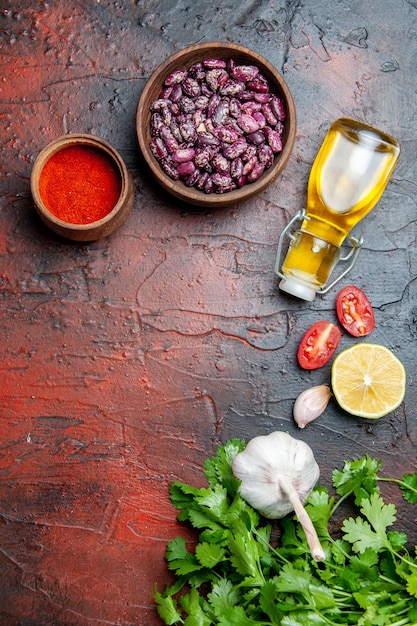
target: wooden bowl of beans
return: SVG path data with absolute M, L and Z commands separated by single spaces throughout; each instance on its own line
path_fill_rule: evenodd
M 275 181 L 286 165 L 293 149 L 296 132 L 296 113 L 293 98 L 283 77 L 270 62 L 257 53 L 243 46 L 221 42 L 192 45 L 176 53 L 160 65 L 149 78 L 139 98 L 136 116 L 136 128 L 140 151 L 152 175 L 165 190 L 180 200 L 197 206 L 220 207 L 235 204 L 255 196 Z
M 31 190 L 37 212 L 43 222 L 58 235 L 76 241 L 93 241 L 109 235 L 125 221 L 131 210 L 134 199 L 134 186 L 133 179 L 120 154 L 109 143 L 98 137 L 87 134 L 69 134 L 57 138 L 41 150 L 35 161 L 31 175 Z

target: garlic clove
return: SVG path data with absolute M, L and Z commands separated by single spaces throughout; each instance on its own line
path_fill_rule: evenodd
M 297 398 L 294 405 L 293 412 L 294 419 L 299 428 L 303 428 L 309 423 L 319 417 L 323 413 L 327 406 L 332 394 L 328 385 L 324 384 L 309 388 L 302 392 Z

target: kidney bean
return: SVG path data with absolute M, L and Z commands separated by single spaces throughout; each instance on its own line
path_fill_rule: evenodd
M 192 121 L 193 120 L 186 120 L 180 124 L 180 128 L 181 134 L 185 142 L 195 142 L 197 133 L 196 128 Z
M 177 69 L 179 70 L 174 70 L 171 74 L 167 76 L 164 82 L 165 86 L 171 86 L 180 82 L 184 80 L 188 75 L 188 71 L 185 69 Z
M 167 159 L 163 159 L 160 163 L 161 167 L 166 174 L 172 179 L 174 180 L 178 180 L 179 178 L 179 174 L 176 167 L 175 166 L 171 161 Z
M 207 108 L 209 102 L 209 98 L 207 96 L 203 95 L 199 95 L 194 101 L 194 102 L 196 109 L 203 109 Z
M 251 170 L 247 174 L 247 181 L 248 183 L 252 183 L 258 180 L 263 173 L 265 169 L 265 164 L 261 163 L 258 161 Z
M 203 64 L 200 62 L 196 62 L 189 68 L 188 72 L 190 76 L 199 81 L 204 80 L 205 76 L 205 70 Z
M 224 96 L 237 96 L 242 93 L 245 89 L 245 83 L 233 80 L 227 80 L 220 88 L 220 94 Z
M 163 124 L 163 122 L 162 118 L 160 114 L 156 112 L 151 115 L 151 119 L 150 126 L 151 134 L 152 136 L 159 135 L 159 133 L 160 129 Z
M 219 94 L 212 94 L 210 98 L 208 103 L 207 114 L 209 118 L 212 118 L 217 107 L 220 104 L 221 98 Z
M 208 132 L 198 132 L 197 135 L 197 143 L 201 146 L 219 146 L 220 142 L 212 133 Z
M 245 162 L 249 161 L 252 157 L 256 156 L 257 152 L 257 148 L 255 145 L 249 144 L 248 143 L 246 150 L 243 152 L 241 156 L 243 161 Z
M 231 144 L 223 149 L 223 153 L 226 158 L 233 160 L 242 155 L 247 149 L 248 145 L 245 138 L 241 137 Z
M 226 61 L 220 59 L 216 59 L 210 58 L 212 59 L 207 59 L 203 61 L 203 66 L 210 69 L 221 69 L 226 67 Z
M 267 129 L 267 141 L 269 145 L 274 153 L 277 153 L 282 151 L 282 141 L 280 136 L 278 132 L 272 129 L 268 128 Z
M 177 141 L 172 133 L 170 128 L 163 124 L 160 129 L 160 136 L 163 141 L 168 152 L 172 154 L 173 152 L 177 150 L 179 146 Z
M 215 108 L 214 112 L 212 116 L 212 120 L 214 124 L 220 126 L 224 124 L 228 116 L 229 112 L 229 106 L 228 102 L 224 101 L 220 101 L 216 108 Z
M 243 162 L 241 158 L 237 157 L 231 162 L 230 173 L 232 178 L 234 179 L 238 179 L 242 176 L 243 172 Z
M 209 175 L 204 185 L 204 192 L 207 194 L 213 193 L 215 190 L 215 186 L 213 181 L 210 175 Z
M 177 170 L 179 174 L 179 176 L 183 178 L 188 176 L 194 172 L 195 170 L 195 166 L 193 161 L 188 161 L 184 162 L 179 162 L 177 166 Z
M 157 161 L 161 162 L 168 157 L 168 152 L 164 142 L 160 137 L 157 136 L 152 138 L 150 145 L 151 150 L 153 154 Z
M 226 143 L 231 144 L 238 140 L 239 136 L 237 130 L 231 127 L 227 126 L 217 126 L 213 131 L 214 136 L 222 142 Z
M 247 135 L 247 138 L 250 143 L 255 145 L 259 145 L 265 142 L 265 136 L 262 131 L 263 130 L 259 130 L 254 132 Z
M 242 113 L 248 114 L 249 115 L 253 115 L 253 113 L 261 110 L 261 103 L 257 102 L 254 100 L 250 100 L 244 103 L 243 102 L 241 109 Z
M 218 172 L 214 172 L 211 177 L 212 180 L 215 185 L 219 187 L 228 187 L 232 181 L 231 176 L 226 174 L 226 175 L 222 174 Z
M 268 144 L 265 143 L 260 146 L 259 146 L 257 155 L 258 157 L 259 162 L 264 164 L 266 169 L 268 169 L 272 164 L 274 160 L 274 154 L 271 148 Z
M 254 111 L 253 115 L 252 115 L 258 124 L 260 129 L 264 128 L 266 125 L 267 121 L 264 115 L 264 114 L 259 111 Z
M 201 93 L 201 87 L 197 80 L 194 79 L 188 76 L 182 81 L 182 89 L 185 94 L 192 98 L 198 97 Z
M 212 152 L 209 147 L 205 147 L 205 148 L 195 150 L 195 154 L 194 161 L 197 167 L 200 168 L 204 168 L 208 162 L 209 162 L 213 155 Z
M 246 184 L 247 180 L 247 176 L 242 174 L 237 180 L 237 182 L 236 184 L 238 188 L 240 188 L 244 186 Z
M 193 172 L 185 179 L 185 182 L 186 186 L 190 187 L 194 187 L 198 181 L 201 175 L 201 172 L 197 169 L 195 168 Z
M 274 126 L 277 124 L 278 120 L 273 113 L 270 105 L 269 102 L 268 103 L 264 103 L 262 106 L 262 112 L 269 125 Z
M 257 157 L 255 154 L 254 156 L 250 158 L 247 162 L 244 163 L 243 170 L 243 175 L 248 175 L 251 170 L 257 165 L 258 161 Z
M 231 165 L 230 160 L 229 160 L 221 154 L 220 153 L 216 153 L 213 157 L 212 159 L 212 163 L 214 167 L 217 171 L 218 172 L 222 174 L 229 174 Z
M 169 98 L 172 102 L 178 102 L 178 101 L 183 95 L 183 91 L 180 83 L 177 83 L 171 88 L 171 92 Z
M 286 116 L 286 113 L 284 105 L 281 99 L 276 96 L 273 95 L 270 100 L 270 106 L 272 111 L 276 118 L 280 121 L 284 121 Z
M 190 113 L 194 111 L 195 109 L 195 104 L 192 98 L 191 98 L 187 96 L 181 96 L 181 97 L 178 101 L 178 105 L 181 112 L 186 113 Z
M 169 127 L 173 135 L 177 141 L 181 143 L 183 140 L 179 125 L 175 119 L 171 119 L 171 123 L 170 123 Z
M 229 101 L 229 110 L 231 115 L 235 118 L 236 118 L 241 114 L 242 110 L 241 104 L 237 98 L 232 97 Z
M 245 133 L 253 133 L 259 130 L 259 125 L 256 121 L 251 115 L 245 114 L 241 114 L 237 120 L 238 124 Z
M 192 161 L 195 157 L 195 149 L 190 147 L 191 148 L 180 148 L 175 151 L 172 155 L 172 159 L 176 162 L 179 163 L 183 163 L 188 161 Z
M 159 99 L 170 99 L 170 98 L 173 88 L 171 85 L 170 87 L 166 87 L 163 89 L 162 90 L 159 97 L 161 98 Z
M 199 175 L 199 177 L 195 183 L 195 187 L 200 190 L 203 191 L 209 177 L 210 176 L 208 172 L 204 172 Z
M 249 81 L 247 84 L 247 88 L 255 92 L 262 93 L 266 93 L 269 91 L 269 87 L 268 83 L 263 77 L 259 76 L 253 80 Z
M 253 80 L 259 75 L 259 67 L 252 65 L 238 65 L 233 68 L 232 75 L 235 79 L 246 82 Z
M 217 69 L 213 69 L 209 71 L 208 71 L 205 78 L 207 85 L 211 90 L 213 92 L 217 92 L 219 88 L 219 70 Z
M 257 102 L 262 104 L 265 103 L 269 102 L 270 98 L 270 94 L 267 92 L 263 93 L 255 93 L 254 96 L 254 100 Z
M 151 111 L 156 112 L 161 112 L 162 109 L 168 107 L 169 105 L 169 101 L 168 99 L 158 98 L 151 103 L 150 107 Z

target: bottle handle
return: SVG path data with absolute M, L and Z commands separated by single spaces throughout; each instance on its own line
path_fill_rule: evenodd
M 324 287 L 317 291 L 317 293 L 322 295 L 327 293 L 331 289 L 347 274 L 348 274 L 355 264 L 360 250 L 363 244 L 363 237 L 356 238 L 348 234 L 346 238 L 351 245 L 350 249 L 346 254 L 346 255 L 339 258 L 339 262 L 345 262 L 350 260 L 349 264 L 338 277 Z M 294 241 L 295 237 L 290 231 L 295 222 L 311 219 L 306 214 L 305 209 L 299 209 L 290 220 L 282 232 L 279 238 L 275 266 L 275 274 L 282 279 L 286 278 L 280 270 L 281 264 L 282 249 L 285 236 L 287 236 L 292 241 Z

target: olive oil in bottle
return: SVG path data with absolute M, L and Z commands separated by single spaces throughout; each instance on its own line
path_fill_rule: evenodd
M 300 228 L 294 235 L 282 268 L 283 277 L 279 285 L 281 289 L 303 299 L 312 301 L 319 290 L 323 288 L 341 255 L 341 246 L 353 227 L 375 206 L 386 187 L 399 156 L 400 148 L 396 140 L 385 133 L 361 123 L 344 118 L 335 121 L 330 128 L 315 160 L 309 178 L 306 211 Z

